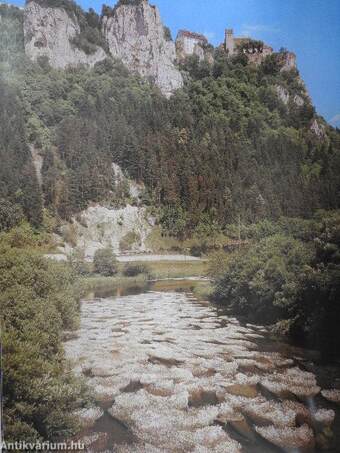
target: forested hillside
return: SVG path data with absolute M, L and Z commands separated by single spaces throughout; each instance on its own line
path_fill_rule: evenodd
M 340 181 L 340 134 L 317 117 L 297 71 L 281 71 L 279 54 L 270 55 L 260 66 L 250 65 L 242 53 L 230 60 L 220 49 L 216 49 L 214 63 L 200 62 L 194 57 L 188 58 L 181 68 L 187 81 L 184 87 L 168 100 L 146 82 L 130 73 L 117 61 L 107 60 L 97 64 L 93 70 L 83 68 L 61 71 L 50 68 L 43 58 L 36 64 L 27 60 L 23 52 L 19 10 L 1 5 L 2 41 L 8 40 L 15 49 L 1 52 L 2 83 L 0 92 L 2 118 L 12 118 L 12 122 L 1 120 L 1 127 L 12 128 L 20 132 L 14 135 L 10 129 L 1 133 L 1 156 L 5 173 L 12 183 L 1 186 L 1 198 L 15 201 L 34 222 L 39 223 L 39 213 L 28 208 L 34 198 L 35 211 L 44 204 L 53 214 L 65 219 L 85 208 L 91 200 L 114 204 L 112 162 L 118 163 L 131 177 L 144 182 L 147 188 L 145 203 L 161 209 L 163 222 L 174 235 L 187 235 L 200 225 L 216 222 L 222 229 L 237 220 L 246 223 L 283 216 L 309 216 L 318 208 L 338 208 Z M 43 157 L 43 198 L 39 192 L 27 146 L 33 146 Z M 289 102 L 285 104 L 278 94 L 278 85 L 289 92 Z M 21 187 L 24 194 L 18 194 L 14 183 L 19 176 L 25 182 Z M 322 134 L 317 135 L 310 127 L 316 118 Z M 297 94 L 303 102 L 298 105 L 293 100 Z M 5 139 L 9 134 L 14 142 Z

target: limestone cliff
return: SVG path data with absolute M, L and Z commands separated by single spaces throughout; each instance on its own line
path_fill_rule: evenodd
M 75 218 L 72 224 L 67 224 L 62 227 L 62 232 L 66 237 L 73 233 L 75 240 L 75 247 L 83 251 L 87 260 L 92 260 L 96 250 L 107 247 L 111 247 L 115 254 L 128 253 L 139 253 L 149 251 L 146 245 L 146 240 L 151 232 L 153 225 L 153 219 L 147 215 L 146 208 L 128 205 L 124 207 L 116 209 L 107 207 L 97 204 L 88 208 Z M 58 250 L 67 255 L 72 249 L 69 244 Z
M 90 34 L 98 37 L 94 44 L 90 44 L 90 51 L 79 45 L 86 34 L 83 29 L 92 26 L 87 23 L 86 14 L 75 3 L 66 1 L 56 8 L 52 0 L 29 0 L 25 7 L 24 18 L 25 51 L 28 57 L 35 61 L 40 57 L 47 57 L 52 67 L 61 68 L 83 64 L 91 66 L 109 56 L 120 59 L 130 70 L 138 73 L 158 86 L 163 94 L 168 97 L 183 85 L 183 77 L 176 65 L 176 59 L 180 62 L 190 55 L 197 55 L 200 60 L 206 59 L 209 63 L 213 63 L 214 58 L 212 45 L 210 48 L 204 35 L 185 30 L 179 32 L 175 45 L 167 28 L 163 25 L 158 8 L 149 4 L 148 0 L 120 0 L 114 8 L 104 7 L 102 17 L 97 16 L 97 24 Z M 247 56 L 250 63 L 260 65 L 266 57 L 274 53 L 271 47 L 258 41 L 254 41 L 248 38 L 235 38 L 232 30 L 228 29 L 225 34 L 225 41 L 221 47 L 232 56 L 241 48 Z M 296 57 L 294 53 L 286 51 L 276 54 L 281 65 L 281 71 L 288 71 L 296 68 Z M 301 99 L 296 99 L 296 104 L 302 103 Z M 287 95 L 283 102 L 288 103 Z M 281 91 L 278 96 L 285 96 Z
M 147 78 L 155 83 L 167 97 L 171 95 L 174 91 L 182 86 L 183 80 L 180 71 L 175 67 L 176 53 L 174 42 L 166 36 L 165 32 L 158 9 L 154 6 L 150 5 L 147 0 L 142 0 L 134 4 L 122 4 L 117 6 L 113 11 L 111 15 L 103 17 L 103 32 L 112 56 L 119 58 L 131 70 L 136 71 L 142 76 Z
M 25 7 L 24 16 L 25 51 L 27 56 L 31 59 L 35 61 L 40 57 L 47 57 L 51 66 L 55 68 L 64 68 L 81 64 L 92 66 L 96 63 L 106 58 L 106 54 L 102 48 L 98 47 L 96 51 L 88 55 L 83 51 L 75 46 L 72 41 L 80 32 L 80 27 L 76 16 L 66 12 L 64 8 L 45 7 L 34 1 L 30 1 Z

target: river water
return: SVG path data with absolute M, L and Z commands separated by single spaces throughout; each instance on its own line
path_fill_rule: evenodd
M 89 295 L 81 302 L 81 328 L 65 344 L 67 357 L 72 361 L 74 372 L 85 376 L 93 395 L 93 404 L 76 414 L 83 424 L 83 430 L 77 437 L 93 452 L 111 451 L 129 453 L 184 452 L 211 453 L 299 451 L 340 451 L 340 416 L 336 400 L 340 395 L 335 391 L 328 393 L 324 389 L 340 388 L 340 371 L 335 367 L 327 369 L 313 364 L 314 355 L 270 339 L 265 327 L 250 325 L 244 325 L 214 305 L 197 301 L 189 290 L 193 282 L 176 282 L 157 282 L 145 288 L 115 289 Z

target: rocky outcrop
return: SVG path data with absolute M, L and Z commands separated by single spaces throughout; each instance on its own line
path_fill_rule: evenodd
M 273 48 L 265 44 L 259 49 L 255 49 L 251 52 L 244 52 L 247 56 L 248 60 L 249 63 L 254 64 L 258 66 L 262 64 L 266 58 L 268 56 L 273 54 Z
M 142 76 L 147 78 L 156 84 L 160 89 L 164 95 L 169 96 L 177 89 L 181 87 L 183 83 L 182 75 L 179 70 L 175 67 L 176 53 L 174 42 L 167 37 L 157 8 L 149 4 L 147 0 L 142 0 L 136 4 L 122 4 L 116 7 L 111 15 L 103 17 L 103 32 L 112 56 L 121 59 L 129 69 L 137 72 Z
M 289 91 L 284 87 L 280 85 L 277 85 L 276 87 L 276 91 L 278 96 L 282 102 L 286 105 L 288 104 L 290 97 Z
M 76 16 L 68 13 L 63 8 L 59 8 L 44 7 L 34 1 L 30 1 L 25 7 L 24 16 L 25 51 L 27 56 L 34 61 L 41 57 L 47 57 L 51 66 L 55 68 L 65 68 L 69 66 L 76 66 L 82 64 L 92 66 L 96 63 L 106 58 L 106 54 L 102 48 L 98 47 L 96 51 L 88 55 L 83 51 L 75 46 L 72 41 L 80 32 L 80 27 Z
M 123 172 L 120 166 L 115 163 L 112 163 L 112 169 L 114 177 L 114 183 L 115 189 L 118 189 L 120 185 L 126 187 L 129 197 L 137 203 L 139 203 L 142 196 L 145 191 L 145 187 L 143 183 L 139 183 L 126 177 Z
M 92 261 L 96 250 L 108 247 L 112 249 L 115 254 L 120 255 L 145 253 L 150 251 L 146 244 L 149 236 L 155 224 L 155 218 L 148 214 L 147 208 L 142 205 L 142 198 L 145 188 L 142 184 L 128 178 L 124 174 L 120 166 L 112 162 L 113 184 L 117 199 L 117 207 L 107 206 L 99 204 L 93 205 L 73 217 L 71 222 L 62 224 L 59 233 L 54 235 L 54 241 L 56 253 L 45 255 L 45 257 L 59 261 L 64 261 L 76 250 L 83 252 L 86 260 Z
M 150 5 L 147 0 L 142 0 L 138 3 L 121 5 L 114 8 L 112 14 L 103 17 L 102 24 L 102 32 L 108 44 L 109 50 L 113 57 L 121 59 L 127 67 L 152 81 L 161 89 L 162 93 L 169 96 L 184 84 L 180 71 L 175 67 L 176 55 L 175 44 L 166 34 L 157 8 Z M 25 54 L 33 61 L 37 61 L 39 57 L 47 57 L 51 66 L 57 68 L 75 67 L 81 64 L 93 66 L 98 62 L 103 60 L 108 56 L 101 46 L 96 48 L 90 54 L 77 47 L 73 40 L 82 32 L 76 14 L 59 7 L 48 7 L 38 1 L 31 0 L 27 3 L 24 13 Z
M 304 99 L 300 96 L 301 95 L 296 94 L 293 99 L 293 101 L 298 107 L 302 107 L 305 103 Z
M 293 70 L 297 68 L 296 57 L 295 53 L 286 51 L 287 52 L 283 52 L 279 53 L 279 60 L 281 64 L 281 72 Z
M 28 57 L 34 61 L 41 57 L 47 57 L 52 67 L 61 68 L 83 64 L 92 66 L 110 55 L 121 60 L 130 70 L 138 73 L 158 86 L 163 94 L 168 97 L 183 85 L 183 77 L 175 62 L 180 61 L 191 55 L 195 55 L 201 60 L 206 59 L 209 63 L 213 63 L 213 52 L 209 48 L 207 39 L 203 35 L 184 30 L 179 32 L 175 45 L 169 32 L 163 24 L 157 7 L 150 5 L 147 0 L 120 0 L 114 8 L 104 7 L 104 14 L 96 27 L 96 34 L 101 22 L 101 37 L 100 46 L 92 45 L 86 49 L 83 45 L 79 48 L 82 42 L 83 22 L 79 17 L 81 10 L 63 7 L 50 7 L 47 0 L 29 0 L 24 10 L 24 24 L 25 50 Z M 268 55 L 273 54 L 273 49 L 265 44 L 255 47 L 256 42 L 245 38 L 234 38 L 232 30 L 226 30 L 225 42 L 222 47 L 232 56 L 241 45 L 251 64 L 260 65 Z M 296 70 L 296 56 L 293 52 L 284 51 L 277 54 L 282 71 Z M 299 97 L 293 101 L 302 107 L 303 99 Z M 288 103 L 286 96 L 283 102 Z M 278 96 L 284 96 L 281 91 Z
M 305 101 L 303 97 L 298 94 L 296 94 L 293 96 L 289 93 L 288 89 L 281 85 L 277 85 L 275 88 L 278 96 L 282 102 L 286 105 L 288 105 L 290 100 L 292 99 L 293 103 L 298 107 L 303 107 L 305 103 Z M 305 97 L 309 98 L 308 94 L 305 90 L 305 89 L 304 85 L 301 85 L 301 89 Z
M 72 224 L 67 224 L 62 227 L 62 233 L 64 237 L 69 237 L 72 232 L 74 242 L 73 247 L 83 251 L 87 260 L 92 260 L 96 250 L 108 247 L 112 249 L 115 254 L 125 253 L 129 252 L 134 253 L 147 252 L 146 240 L 150 233 L 153 225 L 153 219 L 148 217 L 145 208 L 128 205 L 118 209 L 97 205 L 89 207 L 74 219 Z M 65 250 L 59 250 L 67 255 L 70 249 L 67 245 Z
M 43 161 L 43 157 L 39 152 L 34 146 L 35 145 L 30 145 L 29 147 L 30 149 L 32 160 L 33 165 L 35 170 L 38 183 L 41 188 L 42 186 L 43 180 L 42 173 Z
M 324 125 L 315 118 L 312 122 L 310 126 L 310 130 L 320 139 L 324 138 L 326 134 L 325 127 Z

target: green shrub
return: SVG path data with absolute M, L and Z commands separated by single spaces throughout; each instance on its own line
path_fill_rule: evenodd
M 248 317 L 254 321 L 261 322 L 274 323 L 288 315 L 289 308 L 295 301 L 299 276 L 304 266 L 308 265 L 313 257 L 313 250 L 301 242 L 286 236 L 276 235 L 262 240 L 253 246 L 243 251 L 236 252 L 226 264 L 225 274 L 217 281 L 215 297 L 219 300 L 231 307 L 235 312 Z
M 126 251 L 131 250 L 131 248 L 135 245 L 140 243 L 141 239 L 140 234 L 134 231 L 132 232 L 128 232 L 120 241 L 119 246 L 121 251 Z
M 103 248 L 105 249 L 100 249 L 95 252 L 93 263 L 94 271 L 99 274 L 105 276 L 111 276 L 115 275 L 118 271 L 117 261 L 115 256 L 111 248 Z
M 123 274 L 128 277 L 133 277 L 137 276 L 141 274 L 144 274 L 148 276 L 151 274 L 150 270 L 147 265 L 143 264 L 128 264 L 124 267 Z
M 72 268 L 77 275 L 84 276 L 91 274 L 92 269 L 91 268 L 91 264 L 85 260 L 85 255 L 83 250 L 77 249 L 73 251 L 69 257 L 69 262 Z
M 71 413 L 78 408 L 80 401 L 86 401 L 83 385 L 67 369 L 62 346 L 63 330 L 77 327 L 79 319 L 79 303 L 74 291 L 74 274 L 67 265 L 46 260 L 34 252 L 10 247 L 4 237 L 0 242 L 0 306 L 2 322 L 1 340 L 3 351 L 3 379 L 5 436 L 7 443 L 19 440 L 33 441 L 54 439 L 58 436 L 64 438 L 73 434 L 77 429 L 76 422 Z
M 131 5 L 136 6 L 142 3 L 143 0 L 119 0 L 117 4 L 117 6 L 126 5 Z
M 0 231 L 9 229 L 19 224 L 24 218 L 24 214 L 22 209 L 20 205 L 14 204 L 4 199 L 0 199 Z
M 339 326 L 340 322 L 340 226 L 340 211 L 327 212 L 322 210 L 309 220 L 293 219 L 281 219 L 275 227 L 282 232 L 253 243 L 249 243 L 248 247 L 230 255 L 216 255 L 212 260 L 210 266 L 210 274 L 215 280 L 215 299 L 228 306 L 236 313 L 253 322 L 275 324 L 274 332 L 287 334 L 311 348 L 321 349 L 323 359 L 333 359 L 339 356 L 340 340 Z M 270 229 L 260 227 L 260 234 Z
M 193 245 L 190 249 L 190 253 L 191 255 L 196 257 L 200 257 L 206 253 L 208 249 L 207 245 L 204 241 L 203 243 Z

